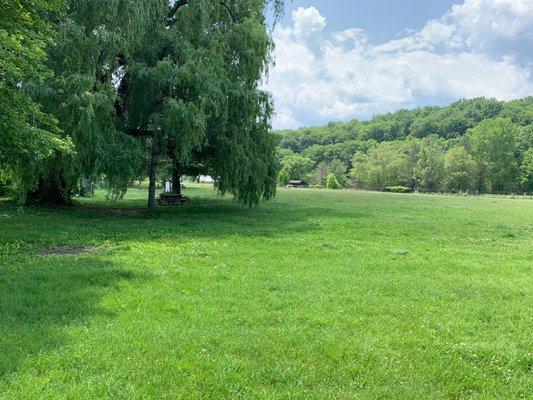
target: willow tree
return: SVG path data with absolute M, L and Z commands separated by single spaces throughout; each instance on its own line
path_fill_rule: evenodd
M 163 158 L 172 162 L 175 177 L 191 169 L 199 168 L 212 174 L 221 193 L 231 192 L 241 203 L 254 204 L 275 194 L 277 168 L 274 138 L 268 133 L 272 107 L 270 96 L 258 87 L 269 66 L 272 43 L 264 14 L 269 0 L 179 0 L 170 3 L 166 0 L 72 0 L 63 18 L 56 22 L 59 32 L 58 45 L 50 49 L 50 67 L 56 75 L 39 92 L 39 99 L 59 121 L 61 130 L 74 141 L 80 175 L 104 175 L 114 194 L 119 197 L 131 181 L 138 176 L 146 165 L 150 180 L 148 206 L 154 208 L 157 167 Z M 277 0 L 273 3 L 276 10 L 280 11 L 281 1 Z

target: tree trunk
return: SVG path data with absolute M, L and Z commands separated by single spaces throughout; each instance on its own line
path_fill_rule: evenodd
M 181 176 L 180 172 L 179 165 L 178 163 L 174 161 L 173 163 L 172 176 L 172 193 L 181 195 L 181 184 L 180 180 Z
M 150 212 L 155 210 L 156 185 L 157 169 L 159 157 L 158 147 L 156 141 L 155 136 L 152 140 L 151 157 L 150 161 L 149 182 L 148 204 L 148 208 Z
M 38 183 L 37 188 L 27 193 L 26 200 L 27 203 L 32 203 L 56 205 L 60 205 L 71 204 L 70 191 L 66 191 L 65 188 L 67 184 L 60 177 L 55 179 L 46 179 L 40 178 Z M 62 182 L 58 184 L 57 179 Z

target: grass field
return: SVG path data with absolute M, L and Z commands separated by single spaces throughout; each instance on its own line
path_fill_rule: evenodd
M 185 189 L 192 200 L 189 206 L 159 209 L 156 217 L 147 217 L 144 210 L 146 192 L 132 189 L 123 203 L 107 204 L 102 196 L 77 202 L 75 207 L 61 209 L 21 208 L 6 200 L 0 201 L 0 399 L 507 399 L 530 398 L 533 392 L 533 200 L 490 197 L 453 197 L 314 190 L 280 190 L 276 200 L 253 209 L 242 208 L 229 199 L 217 198 L 208 187 Z M 57 246 L 85 247 L 92 252 L 77 254 L 49 254 Z

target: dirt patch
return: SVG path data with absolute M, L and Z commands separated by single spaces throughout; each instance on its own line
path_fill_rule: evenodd
M 59 247 L 47 248 L 42 248 L 37 251 L 38 254 L 45 255 L 56 255 L 54 254 L 63 255 L 69 255 L 89 253 L 93 253 L 99 251 L 100 249 L 96 247 L 80 246 L 57 246 Z

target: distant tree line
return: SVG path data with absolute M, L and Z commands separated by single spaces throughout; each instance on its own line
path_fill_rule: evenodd
M 403 110 L 378 116 L 367 122 L 355 120 L 345 123 L 330 123 L 326 126 L 305 128 L 294 131 L 277 131 L 280 142 L 278 157 L 282 165 L 278 181 L 282 186 L 292 179 L 300 179 L 316 187 L 355 187 L 364 189 L 405 192 L 418 191 L 434 192 L 439 191 L 492 193 L 533 192 L 533 96 L 523 99 L 506 102 L 482 98 L 459 101 L 447 107 L 427 107 L 410 110 Z

